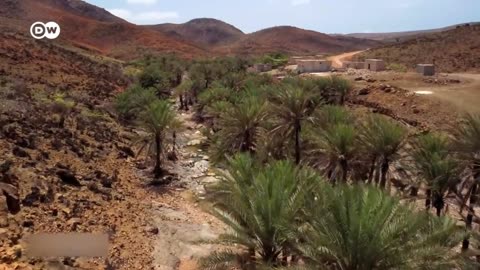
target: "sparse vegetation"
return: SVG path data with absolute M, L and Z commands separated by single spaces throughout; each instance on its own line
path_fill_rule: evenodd
M 75 102 L 69 99 L 67 99 L 65 94 L 60 92 L 57 92 L 53 97 L 52 108 L 53 112 L 58 114 L 59 116 L 59 126 L 63 128 L 65 126 L 65 122 L 66 120 L 69 116 L 72 110 L 75 106 Z
M 408 69 L 405 65 L 401 64 L 392 63 L 388 65 L 387 64 L 387 69 L 390 70 L 397 72 L 400 72 L 404 73 L 408 71 Z
M 273 67 L 271 68 L 277 68 L 285 66 L 288 62 L 289 60 L 289 56 L 285 54 L 281 53 L 270 53 L 272 54 L 267 54 L 260 58 L 258 62 L 265 64 L 269 64 Z
M 478 47 L 480 44 L 480 25 L 472 25 L 437 33 L 433 33 L 422 35 L 399 42 L 372 49 L 365 52 L 356 57 L 358 60 L 372 58 L 384 59 L 388 63 L 396 63 L 396 66 L 401 65 L 410 69 L 414 69 L 417 64 L 436 64 L 437 71 L 444 72 L 478 71 L 480 67 L 479 61 L 473 60 L 478 57 Z

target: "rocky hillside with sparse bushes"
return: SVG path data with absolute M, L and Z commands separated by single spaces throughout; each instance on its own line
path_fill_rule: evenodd
M 406 41 L 372 49 L 365 52 L 357 56 L 357 59 L 378 58 L 383 59 L 389 63 L 402 64 L 406 66 L 410 69 L 414 69 L 418 63 L 435 63 L 439 71 L 444 72 L 453 72 L 480 71 L 480 25 L 463 25 L 448 31 L 423 35 Z

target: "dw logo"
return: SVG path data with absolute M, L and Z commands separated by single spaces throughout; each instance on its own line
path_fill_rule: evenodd
M 41 22 L 34 22 L 30 28 L 30 32 L 33 38 L 38 39 L 48 38 L 49 39 L 56 39 L 60 34 L 60 26 L 55 22 L 49 22 L 45 24 Z

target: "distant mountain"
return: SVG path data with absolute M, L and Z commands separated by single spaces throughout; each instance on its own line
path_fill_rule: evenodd
M 82 0 L 43 0 L 44 4 L 70 12 L 77 15 L 96 20 L 104 22 L 126 22 L 126 21 L 111 14 L 111 13 L 104 9 L 88 3 Z
M 147 28 L 129 23 L 113 15 L 104 9 L 92 5 L 80 0 L 0 0 L 0 25 L 16 29 L 21 33 L 28 34 L 31 23 L 35 21 L 54 21 L 60 24 L 62 31 L 60 38 L 54 42 L 66 42 L 73 45 L 123 59 L 132 59 L 147 51 L 167 53 L 176 53 L 185 57 L 194 57 L 208 55 L 205 50 L 187 43 L 182 42 Z
M 424 30 L 410 31 L 399 32 L 381 33 L 355 33 L 344 35 L 350 37 L 370 39 L 374 40 L 385 41 L 397 42 L 404 41 L 407 39 L 413 38 L 417 36 L 433 33 L 437 33 L 446 31 L 454 29 L 458 27 L 463 26 L 468 24 L 473 25 L 480 24 L 480 23 L 476 22 L 466 23 L 440 28 Z
M 148 26 L 148 28 L 158 31 L 168 36 L 183 40 L 202 46 L 215 46 L 229 44 L 237 41 L 244 37 L 245 34 L 237 28 L 229 24 L 219 20 L 207 18 L 203 18 L 201 19 L 195 19 L 183 24 L 161 24 Z
M 106 10 L 79 0 L 0 0 L 0 27 L 7 27 L 28 35 L 31 23 L 35 21 L 54 21 L 60 24 L 62 31 L 61 37 L 53 42 L 62 42 L 110 56 L 121 59 L 132 59 L 142 55 L 147 52 L 174 53 L 187 58 L 220 55 L 252 54 L 256 55 L 273 52 L 283 52 L 289 54 L 309 55 L 314 54 L 327 54 L 367 49 L 381 45 L 382 42 L 345 36 L 333 36 L 317 32 L 289 26 L 273 27 L 250 34 L 246 34 L 237 28 L 227 23 L 214 19 L 196 19 L 183 24 L 166 24 L 146 26 L 135 25 L 115 16 Z
M 358 59 L 373 58 L 380 58 L 385 60 L 389 63 L 402 64 L 412 69 L 418 64 L 425 63 L 435 63 L 437 70 L 444 72 L 480 71 L 480 24 L 464 24 L 464 26 L 454 27 L 447 31 L 419 35 L 414 38 L 372 49 L 356 56 Z
M 311 54 L 324 54 L 358 50 L 379 46 L 381 43 L 378 41 L 339 36 L 332 36 L 317 32 L 289 26 L 280 26 L 259 31 L 245 36 L 240 40 L 234 43 L 220 47 L 215 50 L 217 52 L 233 54 L 261 54 L 274 51 L 292 54 L 306 55 Z

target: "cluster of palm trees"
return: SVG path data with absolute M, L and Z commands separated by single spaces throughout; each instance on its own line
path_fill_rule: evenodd
M 207 126 L 212 160 L 230 169 L 221 184 L 213 188 L 211 199 L 217 216 L 231 228 L 232 232 L 220 238 L 226 243 L 234 243 L 245 248 L 245 254 L 239 254 L 237 248 L 214 254 L 202 262 L 206 269 L 221 269 L 232 263 L 247 268 L 263 265 L 279 267 L 305 265 L 329 269 L 416 269 L 420 268 L 443 269 L 462 268 L 468 261 L 466 253 L 455 252 L 462 242 L 464 252 L 469 248 L 479 179 L 480 149 L 480 116 L 467 116 L 450 132 L 432 132 L 418 135 L 407 127 L 385 116 L 344 107 L 351 86 L 349 82 L 339 77 L 306 79 L 288 78 L 279 81 L 260 75 L 238 75 L 215 80 L 206 88 L 199 92 L 195 109 Z M 466 226 L 458 226 L 445 215 L 447 200 L 457 203 Z M 302 185 L 294 174 L 306 171 L 315 175 L 315 183 L 323 183 L 319 189 L 310 186 L 301 192 Z M 424 197 L 426 212 L 409 205 L 404 197 L 414 200 Z M 467 209 L 467 217 L 463 216 L 462 209 Z M 429 212 L 433 207 L 438 217 Z M 399 198 L 390 197 L 393 191 Z M 238 168 L 238 163 L 249 165 Z M 384 229 L 386 234 L 376 235 Z M 246 161 L 245 155 L 253 161 Z
M 340 184 L 333 186 L 315 170 L 306 166 L 299 166 L 290 161 L 276 161 L 266 164 L 260 163 L 248 154 L 239 154 L 228 160 L 227 170 L 223 175 L 220 182 L 209 189 L 210 199 L 214 206 L 213 214 L 228 226 L 228 231 L 219 237 L 219 241 L 225 245 L 224 249 L 202 259 L 200 265 L 202 269 L 262 269 L 277 268 L 338 269 L 465 269 L 476 264 L 455 250 L 466 236 L 465 230 L 457 226 L 455 221 L 446 217 L 437 217 L 426 212 L 416 213 L 413 205 L 402 203 L 399 198 L 387 195 L 383 190 L 367 185 L 352 185 Z
M 348 81 L 339 77 L 317 78 L 289 78 L 276 80 L 269 76 L 247 73 L 245 61 L 230 59 L 195 61 L 184 72 L 173 93 L 179 100 L 181 110 L 194 110 L 198 121 L 203 121 L 206 127 L 204 133 L 208 138 L 211 160 L 219 166 L 227 169 L 219 183 L 208 188 L 214 214 L 229 227 L 229 231 L 218 240 L 225 244 L 233 244 L 232 248 L 213 254 L 200 262 L 204 269 L 228 269 L 235 266 L 244 269 L 278 268 L 353 269 L 463 269 L 476 263 L 471 259 L 473 227 L 480 177 L 480 116 L 466 116 L 449 132 L 434 132 L 418 134 L 390 118 L 345 106 L 351 86 Z M 174 139 L 178 122 L 168 101 L 156 99 L 160 94 L 141 85 L 130 89 L 117 98 L 117 106 L 120 114 L 140 121 L 149 132 L 145 147 L 154 149 L 156 162 L 155 173 L 162 175 L 161 154 L 167 136 L 171 131 Z M 447 202 L 457 203 L 459 211 L 458 215 L 467 225 L 459 225 L 445 214 Z M 415 203 L 421 198 L 425 199 L 425 211 Z
M 176 113 L 171 103 L 168 99 L 170 93 L 170 89 L 180 83 L 181 77 L 177 78 L 182 71 L 173 58 L 167 57 L 154 60 L 148 57 L 140 64 L 135 63 L 144 69 L 139 75 L 136 83 L 131 86 L 125 91 L 118 95 L 115 102 L 115 107 L 121 120 L 126 123 L 130 124 L 134 124 L 141 128 L 142 132 L 134 142 L 139 145 L 138 154 L 144 152 L 153 159 L 155 163 L 153 171 L 155 178 L 163 177 L 167 172 L 162 166 L 165 155 L 175 160 L 176 133 L 182 128 L 182 123 L 177 117 Z M 171 71 L 171 67 L 178 67 L 180 71 L 177 70 Z M 171 151 L 167 150 L 171 145 Z

